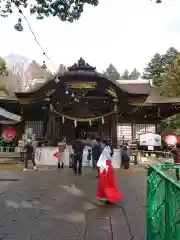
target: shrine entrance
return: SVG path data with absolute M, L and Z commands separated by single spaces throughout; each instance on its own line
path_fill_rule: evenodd
M 118 115 L 129 115 L 137 111 L 136 106 L 132 106 L 129 101 L 133 102 L 133 95 L 126 90 L 122 89 L 118 83 L 107 78 L 102 74 L 97 72 L 95 67 L 92 67 L 81 58 L 80 60 L 72 66 L 68 67 L 67 71 L 56 76 L 52 79 L 48 81 L 42 86 L 25 93 L 16 93 L 16 95 L 24 106 L 24 118 L 30 118 L 35 112 L 37 113 L 36 118 L 43 119 L 43 135 L 49 146 L 56 146 L 57 140 L 66 135 L 69 142 L 73 140 L 77 134 L 82 137 L 98 136 L 102 138 L 110 138 L 114 147 L 117 145 L 117 127 Z M 147 94 L 141 94 L 141 100 L 143 101 L 147 96 Z M 36 107 L 38 111 L 34 111 Z
M 100 123 L 96 122 L 93 122 L 91 125 L 87 122 L 82 122 L 78 123 L 78 124 L 76 128 L 76 137 L 80 137 L 85 139 L 86 138 L 101 137 L 100 134 L 101 136 L 100 127 Z

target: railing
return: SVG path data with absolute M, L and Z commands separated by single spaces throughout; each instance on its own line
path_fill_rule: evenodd
M 7 153 L 11 153 L 16 151 L 16 147 L 6 147 L 0 146 L 0 154 L 2 152 Z
M 177 182 L 174 170 L 178 168 L 178 165 L 168 164 L 158 166 L 153 166 L 148 169 L 148 182 L 147 205 L 147 240 L 180 240 L 180 183 Z
M 136 149 L 131 151 L 132 153 L 131 162 L 135 164 L 146 162 L 146 163 L 150 161 L 151 164 L 155 159 L 155 162 L 163 163 L 167 161 L 169 162 L 173 162 L 173 157 L 170 151 L 153 151 L 137 150 Z

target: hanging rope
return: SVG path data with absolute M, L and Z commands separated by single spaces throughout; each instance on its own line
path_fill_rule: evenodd
M 20 14 L 22 15 L 26 22 L 29 28 L 29 29 L 35 40 L 38 45 L 43 53 L 44 56 L 49 60 L 56 72 L 57 72 L 57 70 L 52 60 L 51 59 L 46 53 L 44 49 L 38 40 L 30 24 L 30 23 L 27 18 L 23 13 L 21 9 L 18 8 Z
M 63 118 L 70 120 L 81 122 L 85 122 L 94 121 L 102 118 L 103 117 L 109 116 L 110 115 L 114 113 L 114 111 L 108 112 L 110 113 L 104 114 L 102 115 L 97 117 L 83 118 L 78 118 L 72 117 L 68 115 L 66 115 L 56 111 L 55 109 L 54 112 L 55 113 Z

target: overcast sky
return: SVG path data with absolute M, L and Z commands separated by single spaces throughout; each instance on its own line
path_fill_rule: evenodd
M 25 13 L 39 41 L 56 66 L 62 63 L 68 66 L 74 64 L 81 56 L 90 64 L 96 67 L 100 71 L 106 68 L 109 63 L 113 63 L 121 73 L 126 67 L 130 70 L 136 67 L 141 71 L 155 52 L 164 53 L 168 47 L 173 46 L 180 49 L 180 1 L 176 0 L 164 0 L 164 4 L 155 4 L 150 0 L 101 0 L 98 7 L 87 6 L 80 20 L 73 23 L 63 23 L 57 18 L 50 18 L 43 20 L 37 20 L 33 17 L 28 16 L 27 11 Z M 19 14 L 15 13 L 6 19 L 0 19 L 0 56 L 6 56 L 12 53 L 23 55 L 30 59 L 34 59 L 41 63 L 44 59 L 42 52 L 34 40 L 25 21 L 23 20 L 24 32 L 18 32 L 14 30 L 14 25 L 17 21 Z M 53 70 L 51 64 L 45 59 L 49 68 Z

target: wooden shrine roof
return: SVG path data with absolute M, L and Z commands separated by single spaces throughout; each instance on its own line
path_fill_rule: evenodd
M 128 84 L 121 84 L 118 82 L 113 81 L 109 79 L 107 79 L 108 81 L 117 87 L 122 91 L 131 95 L 148 95 L 151 87 L 149 83 L 143 84 L 138 83 L 136 84 L 132 83 L 134 84 L 126 83 Z M 54 77 L 45 82 L 41 84 L 34 84 L 34 87 L 32 88 L 28 91 L 17 92 L 16 95 L 19 96 L 25 96 L 33 93 L 42 89 L 47 85 L 50 89 L 51 88 L 53 87 L 53 83 L 56 79 L 56 77 Z M 103 80 L 105 77 L 103 75 L 95 73 L 94 77 L 100 78 Z M 68 75 L 70 75 L 68 71 L 67 73 L 65 73 L 60 77 L 65 77 Z
M 132 84 L 130 83 L 126 84 L 122 84 L 118 81 L 113 81 L 107 78 L 102 74 L 96 71 L 96 68 L 91 66 L 87 63 L 81 58 L 80 59 L 77 64 L 76 62 L 73 66 L 69 67 L 67 72 L 61 73 L 48 80 L 44 83 L 40 85 L 35 85 L 31 90 L 24 92 L 20 92 L 16 93 L 17 98 L 22 97 L 31 96 L 37 92 L 39 92 L 39 94 L 45 90 L 49 89 L 49 90 L 54 88 L 58 85 L 54 83 L 59 79 L 59 83 L 63 82 L 64 81 L 76 79 L 81 79 L 81 81 L 104 81 L 109 82 L 109 85 L 111 85 L 115 87 L 119 92 L 124 93 L 128 95 L 148 95 L 150 90 L 150 83 L 148 82 L 142 84 L 136 83 L 132 80 Z
M 158 96 L 151 84 L 149 80 L 120 80 L 114 81 L 107 79 L 104 75 L 97 72 L 95 67 L 93 67 L 88 64 L 81 58 L 78 63 L 68 68 L 68 71 L 55 76 L 44 83 L 36 85 L 36 83 L 34 88 L 27 92 L 17 92 L 15 97 L 3 96 L 0 95 L 0 101 L 9 102 L 13 101 L 18 102 L 23 105 L 28 105 L 32 103 L 41 105 L 53 105 L 56 109 L 65 114 L 71 114 L 79 116 L 83 112 L 83 116 L 93 114 L 98 115 L 113 111 L 114 104 L 114 100 L 118 99 L 117 107 L 118 109 L 118 114 L 136 117 L 140 116 L 140 118 L 144 117 L 148 112 L 153 110 L 155 115 L 158 107 L 163 109 L 162 116 L 171 115 L 178 110 L 171 110 L 171 106 L 180 106 L 180 98 L 166 98 Z M 84 91 L 85 95 L 80 96 L 83 101 L 71 103 L 68 95 L 65 95 L 71 81 L 71 85 L 79 81 L 83 85 L 90 85 L 96 83 L 94 88 L 90 89 L 82 88 L 73 90 L 76 95 Z M 165 105 L 167 105 L 169 110 L 167 112 Z M 86 106 L 85 103 L 89 103 Z

